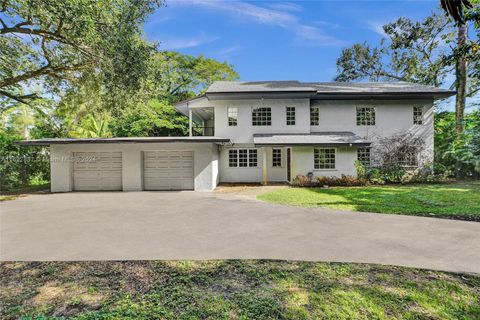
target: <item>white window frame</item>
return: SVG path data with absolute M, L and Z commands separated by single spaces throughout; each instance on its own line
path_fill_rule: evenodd
M 253 107 L 252 110 L 252 126 L 271 126 L 272 121 L 271 123 L 272 116 L 271 107 Z
M 336 155 L 337 151 L 336 148 L 335 148 L 316 147 L 315 149 L 314 147 L 314 170 L 336 170 Z M 319 154 L 321 150 L 327 150 L 329 151 L 333 150 L 333 157 L 325 158 L 327 161 L 322 165 L 320 162 L 320 159 Z M 329 166 L 326 165 L 328 164 L 332 165 L 331 164 L 333 163 L 333 167 Z M 333 162 L 328 160 L 332 160 L 333 158 Z M 317 160 L 318 158 L 318 163 L 317 164 Z M 318 153 L 318 157 L 317 156 Z
M 375 126 L 376 124 L 376 109 L 375 107 L 367 106 L 362 106 L 360 107 L 356 107 L 356 125 L 359 126 Z
M 258 149 L 252 148 L 240 148 L 236 149 L 228 149 L 228 160 L 229 168 L 245 168 L 258 167 Z
M 272 167 L 283 167 L 282 163 L 283 159 L 283 152 L 281 148 L 273 148 L 272 151 Z
M 310 107 L 310 125 L 313 126 L 318 126 L 319 124 L 320 117 L 319 116 L 319 107 Z
M 294 107 L 287 106 L 285 110 L 286 110 L 286 125 L 288 126 L 295 125 L 296 123 L 296 108 Z
M 357 148 L 357 160 L 361 162 L 362 164 L 363 165 L 368 167 L 371 166 L 371 148 L 369 147 L 361 147 Z M 368 162 L 364 159 L 368 157 Z
M 227 118 L 228 126 L 237 126 L 238 124 L 238 108 L 236 107 L 228 107 L 227 110 Z
M 419 106 L 414 106 L 413 109 L 413 124 L 416 125 L 422 125 L 423 123 L 423 107 Z

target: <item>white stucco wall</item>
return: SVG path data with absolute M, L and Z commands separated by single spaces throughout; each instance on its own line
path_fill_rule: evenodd
M 292 150 L 292 180 L 297 175 L 306 175 L 311 171 L 315 176 L 340 177 L 342 174 L 356 176 L 356 172 L 354 164 L 357 157 L 357 149 L 354 147 L 347 147 L 335 148 L 336 150 L 335 169 L 314 169 L 314 147 L 294 147 Z
M 339 100 L 335 101 L 327 100 L 319 100 L 317 101 L 312 101 L 312 106 L 319 107 L 319 126 L 311 126 L 311 132 L 330 131 L 347 131 L 352 132 L 363 138 L 373 142 L 372 147 L 375 148 L 375 142 L 381 138 L 403 133 L 411 133 L 416 136 L 421 137 L 425 144 L 425 148 L 422 151 L 421 158 L 427 162 L 433 162 L 434 116 L 433 100 L 402 100 L 392 101 L 388 100 L 366 101 L 357 101 Z M 356 106 L 375 107 L 376 113 L 376 124 L 373 126 L 356 126 Z M 413 125 L 413 106 L 419 106 L 423 107 L 424 116 L 422 125 Z M 373 148 L 372 155 L 376 152 Z
M 170 150 L 190 150 L 194 152 L 194 187 L 195 191 L 210 191 L 214 189 L 218 182 L 218 167 L 217 163 L 218 153 L 218 146 L 211 143 L 109 143 L 107 144 L 75 144 L 53 145 L 50 147 L 51 155 L 51 192 L 65 192 L 72 191 L 72 166 L 71 157 L 74 152 L 105 152 L 118 151 L 122 152 L 122 179 L 123 191 L 139 191 L 143 190 L 143 170 L 142 151 Z
M 215 136 L 220 137 L 230 138 L 233 143 L 253 143 L 253 134 L 260 133 L 310 133 L 310 103 L 309 99 L 262 99 L 249 100 L 211 100 L 209 105 L 215 107 Z M 252 126 L 252 107 L 272 107 L 272 126 Z M 238 126 L 228 126 L 228 118 L 227 113 L 228 107 L 238 107 Z M 295 125 L 286 125 L 286 107 L 296 107 L 296 121 Z

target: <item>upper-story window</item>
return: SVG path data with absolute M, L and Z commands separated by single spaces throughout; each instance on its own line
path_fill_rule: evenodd
M 310 110 L 310 124 L 311 126 L 315 126 L 319 125 L 319 107 L 311 107 Z
M 286 125 L 295 125 L 296 116 L 295 111 L 295 107 L 286 107 Z
M 281 167 L 282 165 L 282 149 L 272 149 L 272 167 Z
M 237 126 L 238 122 L 238 108 L 236 107 L 228 107 L 228 111 L 227 109 L 228 115 L 228 126 Z
M 416 106 L 414 107 L 413 108 L 413 124 L 418 125 L 422 125 L 423 123 L 423 107 Z
M 315 148 L 314 151 L 314 169 L 335 169 L 335 159 L 336 161 L 335 152 L 335 148 Z
M 271 108 L 269 107 L 256 107 L 252 109 L 252 125 L 255 126 L 270 126 L 271 124 Z
M 375 108 L 373 107 L 357 107 L 356 110 L 356 122 L 358 126 L 364 126 L 375 125 Z

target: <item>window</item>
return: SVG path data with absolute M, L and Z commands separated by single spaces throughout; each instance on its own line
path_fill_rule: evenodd
M 357 107 L 356 112 L 356 121 L 358 126 L 375 125 L 375 108 L 373 107 Z
M 282 165 L 282 149 L 273 149 L 272 152 L 272 167 L 281 167 Z
M 420 107 L 417 106 L 413 107 L 413 124 L 418 125 L 422 125 L 423 123 L 423 107 Z
M 295 107 L 286 107 L 286 125 L 295 125 Z
M 239 149 L 238 152 L 238 166 L 241 167 L 248 167 L 248 150 L 246 149 Z
M 229 152 L 229 167 L 257 167 L 257 160 L 258 158 L 257 149 L 230 149 Z
M 335 149 L 333 148 L 317 148 L 315 149 L 314 150 L 314 168 L 317 169 L 335 169 Z
M 401 160 L 399 162 L 400 165 L 406 167 L 417 167 L 418 165 L 418 160 L 417 153 L 414 151 L 408 151 L 403 155 Z
M 238 120 L 238 108 L 234 107 L 228 107 L 228 126 L 237 126 Z
M 248 150 L 249 156 L 249 167 L 257 167 L 257 150 L 255 149 L 250 149 Z
M 311 126 L 315 126 L 319 125 L 319 107 L 311 107 L 310 110 L 310 124 Z
M 252 111 L 252 125 L 255 126 L 270 126 L 271 124 L 271 108 L 269 107 L 260 107 L 258 108 L 253 108 Z
M 229 167 L 237 167 L 238 165 L 238 150 L 229 150 Z
M 363 165 L 368 167 L 371 163 L 370 150 L 370 148 L 368 147 L 357 148 L 357 158 Z

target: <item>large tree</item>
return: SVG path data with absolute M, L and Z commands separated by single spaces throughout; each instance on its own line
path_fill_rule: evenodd
M 62 90 L 67 84 L 85 71 L 96 72 L 100 70 L 105 73 L 104 79 L 112 89 L 127 88 L 137 89 L 139 80 L 147 68 L 146 62 L 154 47 L 141 38 L 141 27 L 147 15 L 163 2 L 160 0 L 1 0 L 0 5 L 0 108 L 4 109 L 16 102 L 27 103 L 31 100 L 47 93 L 55 94 L 58 89 Z

